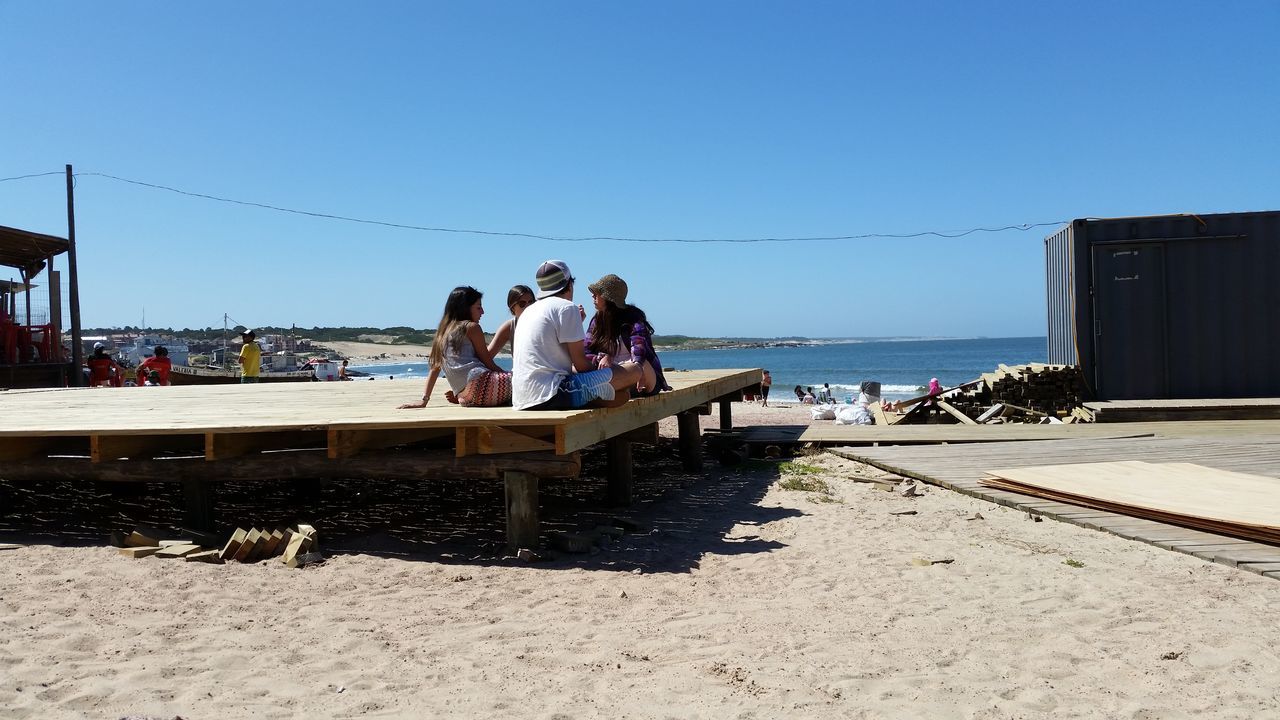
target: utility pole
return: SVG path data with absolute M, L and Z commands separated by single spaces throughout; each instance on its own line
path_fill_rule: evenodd
M 74 366 L 69 379 L 72 386 L 77 387 L 84 385 L 84 378 L 81 369 L 84 363 L 82 336 L 81 331 L 76 243 L 74 207 L 74 179 L 72 165 L 65 165 L 66 178 L 68 226 L 69 299 L 72 336 L 72 358 Z

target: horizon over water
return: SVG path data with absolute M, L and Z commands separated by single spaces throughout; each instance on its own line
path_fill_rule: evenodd
M 659 351 L 663 367 L 683 370 L 729 368 L 758 368 L 769 369 L 774 380 L 770 400 L 794 401 L 794 386 L 821 388 L 823 383 L 829 383 L 836 400 L 842 403 L 848 395 L 856 395 L 860 382 L 868 380 L 881 382 L 882 398 L 893 400 L 915 397 L 933 376 L 946 388 L 978 378 L 982 373 L 994 371 L 999 364 L 1014 365 L 1047 361 L 1047 337 L 1035 337 L 1005 338 L 865 340 L 850 342 L 831 342 L 793 347 L 747 348 L 708 350 Z M 379 378 L 425 382 L 429 367 L 425 361 L 407 363 L 362 365 L 351 368 Z M 499 366 L 509 369 L 512 364 L 509 355 L 497 358 Z

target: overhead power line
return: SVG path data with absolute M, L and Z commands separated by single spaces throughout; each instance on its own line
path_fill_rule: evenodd
M 938 231 L 932 230 L 907 233 L 869 233 L 823 236 L 735 238 L 647 238 L 608 236 L 567 237 L 524 232 L 513 232 L 414 225 L 288 208 L 259 202 L 227 198 L 96 172 L 79 172 L 74 177 L 98 177 L 143 187 L 204 199 L 317 218 L 417 231 L 522 238 L 559 242 L 585 242 L 602 241 L 644 243 L 725 244 L 806 242 L 871 239 L 909 239 L 929 236 L 949 239 L 958 238 L 977 233 L 995 233 L 1013 230 L 1024 231 L 1040 227 L 1058 226 L 1069 222 L 1065 220 L 1046 222 L 1021 223 L 997 227 L 979 227 L 956 231 Z M 0 178 L 0 182 L 21 179 L 64 174 L 58 171 L 5 178 Z

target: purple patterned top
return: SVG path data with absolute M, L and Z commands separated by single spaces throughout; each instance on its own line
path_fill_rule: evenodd
M 652 343 L 652 329 L 642 313 L 637 313 L 630 318 L 631 322 L 623 322 L 625 347 L 629 349 L 630 360 L 640 364 L 648 363 L 653 369 L 655 374 L 655 386 L 642 395 L 655 395 L 661 391 L 668 391 L 672 388 L 666 383 L 661 364 Z M 599 354 L 590 352 L 590 347 L 596 335 L 596 318 L 593 317 L 586 332 L 584 344 L 588 348 L 587 359 L 593 364 L 598 360 Z M 621 351 L 613 357 L 625 354 Z

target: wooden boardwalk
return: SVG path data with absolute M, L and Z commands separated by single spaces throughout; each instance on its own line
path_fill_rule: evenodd
M 1280 436 L 1265 422 L 1231 436 L 1197 436 L 1183 426 L 1191 423 L 1161 423 L 1169 427 L 1168 436 L 1130 439 L 1082 439 L 966 445 L 860 448 L 835 448 L 834 453 L 896 473 L 1024 511 L 1099 530 L 1280 579 L 1280 547 L 1084 507 L 979 486 L 978 481 L 988 470 L 1090 461 L 1139 460 L 1150 462 L 1192 462 L 1209 467 L 1280 478 Z
M 815 425 L 758 426 L 743 429 L 741 437 L 748 444 L 769 444 L 790 445 L 811 443 L 822 446 L 846 446 L 919 445 L 963 443 L 987 443 L 1042 440 L 1127 438 L 1160 435 L 1232 437 L 1241 434 L 1274 433 L 1280 438 L 1280 421 L 1257 421 L 1139 422 L 1116 424 L 1062 424 L 1046 425 L 1028 424 L 972 425 L 949 424 L 872 426 L 837 426 L 826 420 Z
M 1099 401 L 1085 403 L 1086 408 L 1094 413 L 1097 421 L 1101 423 L 1165 421 L 1218 420 L 1247 420 L 1280 419 L 1280 398 L 1239 398 L 1235 399 L 1175 399 Z
M 629 503 L 631 492 L 630 442 L 656 439 L 656 421 L 675 415 L 680 418 L 681 451 L 687 467 L 701 465 L 697 415 L 710 413 L 710 402 L 721 401 L 721 424 L 729 423 L 729 404 L 759 380 L 759 370 L 707 370 L 668 373 L 672 391 L 609 409 L 543 412 L 517 411 L 509 408 L 465 408 L 443 402 L 421 409 L 398 410 L 397 405 L 418 400 L 424 387 L 422 378 L 347 382 L 131 388 L 89 388 L 0 392 L 0 476 L 6 479 L 67 478 L 118 481 L 174 481 L 183 483 L 192 524 L 206 525 L 211 512 L 209 483 L 226 480 L 265 480 L 283 478 L 501 478 L 507 483 L 509 539 L 514 544 L 537 544 L 537 478 L 577 476 L 581 466 L 577 451 L 607 440 L 610 444 L 610 500 Z

